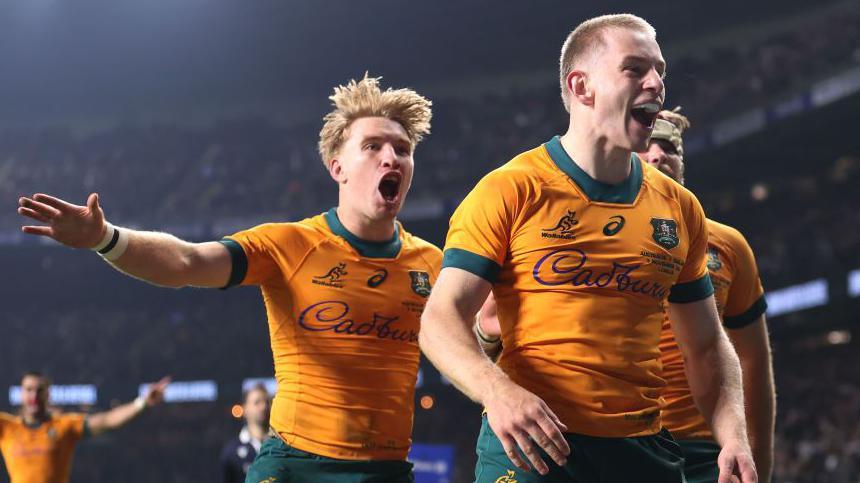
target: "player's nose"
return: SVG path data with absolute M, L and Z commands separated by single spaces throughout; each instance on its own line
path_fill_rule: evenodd
M 395 150 L 393 146 L 387 143 L 381 150 L 380 154 L 383 167 L 394 169 L 399 169 L 400 165 L 400 161 Z

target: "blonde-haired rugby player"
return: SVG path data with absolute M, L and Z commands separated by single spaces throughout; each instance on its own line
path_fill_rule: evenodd
M 721 326 L 707 269 L 707 234 L 704 212 L 693 194 L 632 154 L 645 150 L 665 94 L 663 82 L 666 67 L 652 26 L 633 15 L 608 15 L 581 23 L 564 42 L 560 65 L 561 96 L 571 119 L 567 133 L 520 155 L 482 179 L 453 215 L 446 243 L 442 272 L 422 318 L 421 347 L 434 364 L 467 395 L 485 406 L 487 415 L 477 444 L 476 481 L 683 482 L 683 459 L 680 449 L 660 422 L 662 387 L 659 340 L 667 300 L 677 336 L 687 357 L 693 393 L 722 448 L 720 482 L 727 483 L 736 475 L 744 483 L 757 481 L 746 431 L 738 359 Z M 497 303 L 503 349 L 496 366 L 481 350 L 471 330 L 475 314 L 492 288 Z
M 339 189 L 338 206 L 325 213 L 298 222 L 264 224 L 215 242 L 189 243 L 169 235 L 114 227 L 106 222 L 96 194 L 89 196 L 86 206 L 75 206 L 42 193 L 20 200 L 19 213 L 47 225 L 23 227 L 24 232 L 46 236 L 73 247 L 95 249 L 120 271 L 154 284 L 172 287 L 226 287 L 238 285 L 260 285 L 266 307 L 278 388 L 269 419 L 274 437 L 265 442 L 249 471 L 247 482 L 412 481 L 411 466 L 406 460 L 411 441 L 414 390 L 419 360 L 418 336 L 420 316 L 440 266 L 441 250 L 409 233 L 395 220 L 412 182 L 414 149 L 430 128 L 431 102 L 409 89 L 381 90 L 377 78 L 366 77 L 336 88 L 331 98 L 334 109 L 325 116 L 318 147 L 323 162 Z

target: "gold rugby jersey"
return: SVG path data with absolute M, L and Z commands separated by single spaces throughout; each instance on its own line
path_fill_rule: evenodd
M 25 425 L 22 417 L 0 412 L 0 448 L 12 483 L 67 483 L 70 476 L 72 461 L 76 443 L 86 434 L 86 415 L 73 413 L 51 415 L 49 419 L 36 426 Z
M 230 285 L 259 285 L 265 302 L 278 389 L 271 409 L 270 425 L 292 447 L 327 457 L 356 460 L 405 460 L 411 443 L 414 397 L 419 360 L 418 336 L 420 317 L 441 263 L 440 249 L 404 231 L 398 222 L 394 237 L 386 242 L 364 242 L 346 230 L 334 210 L 296 223 L 268 223 L 233 235 L 222 241 L 231 252 L 233 263 Z
M 753 251 L 741 233 L 733 228 L 708 219 L 708 268 L 715 291 L 717 306 L 725 328 L 729 330 L 743 328 L 756 321 L 765 312 L 767 307 Z M 670 321 L 665 317 L 660 345 L 663 368 L 663 376 L 667 383 L 664 395 L 665 404 L 662 412 L 663 424 L 677 439 L 712 439 L 713 435 L 694 402 L 684 370 L 683 356 L 673 334 Z
M 660 397 L 665 382 L 661 377 L 659 343 L 664 301 L 691 302 L 707 298 L 713 293 L 707 271 L 705 216 L 699 202 L 689 191 L 632 155 L 630 176 L 621 184 L 612 186 L 595 181 L 572 161 L 557 138 L 520 155 L 482 179 L 452 216 L 442 266 L 464 269 L 493 283 L 504 347 L 497 364 L 517 383 L 544 399 L 571 432 L 604 437 L 623 437 L 654 434 L 660 430 Z

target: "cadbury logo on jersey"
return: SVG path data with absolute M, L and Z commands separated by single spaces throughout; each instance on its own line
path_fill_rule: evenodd
M 324 286 L 338 288 L 343 288 L 344 282 L 340 279 L 349 273 L 346 270 L 346 262 L 340 262 L 329 270 L 326 274 L 313 277 L 312 283 Z
M 382 315 L 374 312 L 371 321 L 359 322 L 348 316 L 350 311 L 349 305 L 341 301 L 323 301 L 314 304 L 303 310 L 299 316 L 298 323 L 305 330 L 316 332 L 324 332 L 328 331 L 343 336 L 374 336 L 378 338 L 404 342 L 417 343 L 419 334 L 414 330 L 397 327 L 399 317 Z
M 575 211 L 567 210 L 566 214 L 562 216 L 556 225 L 552 228 L 542 230 L 541 236 L 544 238 L 567 239 L 575 239 L 575 235 L 573 231 L 578 222 L 575 217 L 576 215 Z
M 582 286 L 591 287 L 614 287 L 617 291 L 643 294 L 657 300 L 663 300 L 667 295 L 669 289 L 659 282 L 637 279 L 634 274 L 642 265 L 626 265 L 613 262 L 611 270 L 600 272 L 586 266 L 588 258 L 584 251 L 577 249 L 558 249 L 549 252 L 538 260 L 533 269 L 533 278 L 542 285 L 549 286 L 556 286 L 568 284 L 578 287 Z
M 663 247 L 669 250 L 678 246 L 679 242 L 679 239 L 677 231 L 677 222 L 671 219 L 651 218 L 651 224 L 653 229 L 652 236 L 653 240 Z

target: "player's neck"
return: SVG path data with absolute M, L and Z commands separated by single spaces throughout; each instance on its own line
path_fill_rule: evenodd
M 268 436 L 268 429 L 266 425 L 254 424 L 247 424 L 248 431 L 251 437 L 255 440 L 260 441 L 264 441 Z
M 616 185 L 623 182 L 631 175 L 631 151 L 607 146 L 597 140 L 597 137 L 581 129 L 575 130 L 571 128 L 560 138 L 562 146 L 573 161 L 594 180 L 611 185 Z
M 21 415 L 23 420 L 25 424 L 30 425 L 34 425 L 42 423 L 48 419 L 47 413 L 46 409 L 30 413 L 22 413 Z
M 366 217 L 354 210 L 351 210 L 341 205 L 336 210 L 338 218 L 345 229 L 358 238 L 365 241 L 383 242 L 391 240 L 395 232 L 395 227 L 394 218 L 378 220 L 374 220 Z

